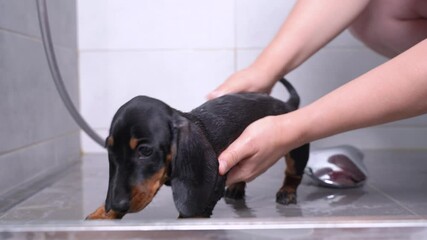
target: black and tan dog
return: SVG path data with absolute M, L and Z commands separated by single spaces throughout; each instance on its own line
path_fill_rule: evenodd
M 285 79 L 281 80 L 290 93 L 290 98 L 286 103 L 264 94 L 254 93 L 231 94 L 209 101 L 188 113 L 184 113 L 174 109 L 159 100 L 144 96 L 135 97 L 120 108 L 114 116 L 106 143 L 109 156 L 109 185 L 105 204 L 89 215 L 86 219 L 120 219 L 127 213 L 136 212 L 145 208 L 151 201 L 163 183 L 172 187 L 173 198 L 180 217 L 209 217 L 218 200 L 224 195 L 226 177 L 218 174 L 218 155 L 241 134 L 246 127 L 251 123 L 266 116 L 283 114 L 297 109 L 299 104 L 299 97 L 295 90 Z M 286 157 L 287 167 L 285 181 L 277 193 L 276 202 L 283 204 L 296 203 L 296 190 L 301 180 L 308 159 L 309 149 L 308 144 L 291 151 Z M 238 183 L 229 187 L 225 193 L 226 197 L 237 198 L 243 198 L 245 189 L 245 183 Z

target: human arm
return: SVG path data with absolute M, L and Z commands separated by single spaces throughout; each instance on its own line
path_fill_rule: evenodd
M 281 77 L 297 67 L 345 29 L 359 15 L 369 2 L 369 0 L 346 1 L 338 0 L 325 0 L 321 1 L 311 0 L 298 0 L 292 10 L 276 35 L 273 39 L 257 58 L 254 63 L 247 68 L 237 72 L 231 76 L 222 84 L 207 96 L 211 99 L 228 93 L 239 92 L 270 92 L 273 85 Z
M 287 152 L 305 143 L 346 131 L 375 125 L 411 117 L 427 113 L 427 40 L 424 40 L 400 55 L 335 90 L 309 105 L 293 112 L 277 116 L 264 118 L 248 126 L 238 139 L 231 144 L 219 157 L 220 167 L 220 174 L 224 174 L 231 169 L 228 175 L 227 184 L 243 181 L 250 181 L 265 171 Z M 238 163 L 235 168 L 230 169 Z

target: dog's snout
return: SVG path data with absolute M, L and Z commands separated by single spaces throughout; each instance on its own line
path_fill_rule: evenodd
M 114 211 L 122 213 L 124 213 L 128 212 L 129 208 L 130 208 L 130 204 L 129 200 L 125 199 L 119 199 L 113 202 L 112 201 L 111 207 Z

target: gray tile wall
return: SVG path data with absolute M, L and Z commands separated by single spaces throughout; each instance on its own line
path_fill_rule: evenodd
M 0 196 L 10 193 L 19 185 L 27 183 L 59 169 L 66 167 L 80 159 L 80 150 L 79 129 L 67 112 L 56 90 L 50 74 L 42 45 L 37 15 L 36 0 L 0 0 Z M 78 67 L 76 17 L 76 0 L 48 0 L 48 7 L 51 30 L 60 69 L 67 88 L 74 102 L 78 107 Z

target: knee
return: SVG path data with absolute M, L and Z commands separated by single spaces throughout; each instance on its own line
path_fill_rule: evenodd
M 361 21 L 357 21 L 353 23 L 349 28 L 350 33 L 357 39 L 362 42 L 368 45 L 369 45 L 369 43 L 378 41 L 377 37 L 375 35 L 371 34 L 371 28 L 369 23 Z
M 366 46 L 376 52 L 387 57 L 391 57 L 389 53 L 386 50 L 384 44 L 384 34 L 380 34 L 375 31 L 382 31 L 377 28 L 378 27 L 373 27 L 372 23 L 373 24 L 377 24 L 369 21 L 360 20 L 355 22 L 354 22 L 349 28 L 350 33 L 357 39 L 363 43 Z
M 399 45 L 399 41 L 397 38 L 402 36 L 396 36 L 393 29 L 395 29 L 392 23 L 392 19 L 386 19 L 376 16 L 360 16 L 349 28 L 352 35 L 366 46 L 372 50 L 390 59 L 400 53 L 395 45 Z
M 349 27 L 349 30 L 352 35 L 359 40 L 369 47 L 373 48 L 379 44 L 384 40 L 381 36 L 384 36 L 384 33 L 379 33 L 385 26 L 381 26 L 385 21 L 378 16 L 378 10 L 373 6 L 371 6 L 375 4 L 370 4 L 353 22 Z
M 367 7 L 355 20 L 349 28 L 351 33 L 368 47 L 380 54 L 389 58 L 393 57 L 406 50 L 423 39 L 427 38 L 427 34 L 425 31 L 427 24 L 426 18 L 415 14 L 406 7 L 406 12 L 400 9 L 404 9 L 405 1 L 372 1 Z M 405 3 L 411 5 L 409 4 L 412 2 Z

